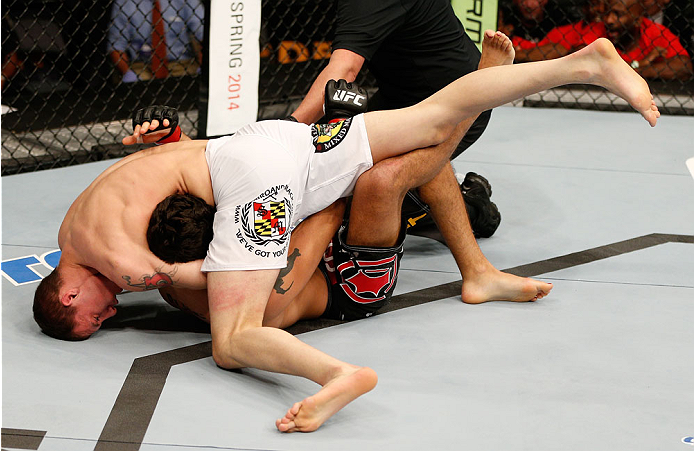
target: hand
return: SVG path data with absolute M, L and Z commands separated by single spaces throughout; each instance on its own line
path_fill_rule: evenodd
M 175 142 L 181 139 L 190 139 L 182 133 L 178 124 L 178 114 L 176 109 L 166 106 L 154 105 L 149 107 L 137 110 L 134 114 L 132 119 L 133 129 L 133 135 L 126 137 L 121 141 L 125 145 L 131 145 L 137 143 L 160 143 Z
M 140 80 L 137 74 L 132 70 L 128 70 L 122 77 L 122 82 L 125 83 L 132 83 Z
M 365 89 L 361 88 L 354 82 L 350 83 L 343 79 L 338 81 L 332 80 L 328 81 L 325 88 L 324 107 L 325 116 L 328 120 L 348 118 L 367 111 L 368 94 Z
M 657 46 L 642 59 L 644 60 L 639 61 L 639 69 L 641 69 L 649 66 L 658 59 L 666 57 L 668 52 L 669 51 L 665 48 Z
M 145 122 L 141 125 L 136 125 L 132 135 L 123 138 L 122 143 L 125 145 L 132 145 L 138 143 L 155 143 L 167 135 L 171 130 L 169 127 L 170 123 L 168 119 L 164 119 L 162 122 L 163 129 L 157 130 L 160 124 L 158 120 L 154 119 L 155 120 Z

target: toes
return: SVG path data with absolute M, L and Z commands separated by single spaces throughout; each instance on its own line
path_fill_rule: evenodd
M 299 402 L 297 402 L 290 408 L 288 412 L 291 412 L 294 416 L 298 414 L 301 407 L 301 403 Z
M 291 422 L 285 423 L 281 422 L 277 425 L 277 429 L 281 432 L 285 432 L 290 433 L 295 431 L 296 430 L 296 426 L 294 422 L 292 420 Z

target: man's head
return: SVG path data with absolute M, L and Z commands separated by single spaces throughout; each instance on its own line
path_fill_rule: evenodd
M 71 274 L 64 277 L 57 267 L 50 275 L 43 279 L 37 288 L 34 298 L 33 310 L 35 320 L 44 333 L 55 338 L 72 341 L 87 339 L 100 328 L 103 321 L 115 315 L 116 311 L 115 306 L 118 302 L 114 296 L 122 290 L 115 284 L 100 274 L 84 269 L 79 270 L 83 277 L 77 278 Z
M 608 38 L 617 46 L 623 49 L 628 49 L 634 42 L 638 42 L 640 33 L 639 28 L 644 15 L 644 8 L 642 0 L 609 0 L 607 6 L 606 12 L 603 17 L 603 21 L 605 25 Z
M 214 206 L 208 205 L 202 198 L 189 194 L 175 194 L 168 197 L 158 204 L 152 214 L 146 234 L 149 248 L 156 256 L 169 264 L 186 262 L 205 258 L 209 244 L 213 236 L 213 221 L 216 210 Z
M 650 17 L 654 16 L 662 11 L 670 2 L 670 0 L 642 0 L 645 12 L 645 15 Z
M 523 23 L 534 22 L 541 22 L 544 16 L 544 10 L 549 0 L 513 0 L 521 15 L 521 19 Z
M 601 22 L 606 9 L 606 0 L 588 0 L 584 5 L 583 12 L 584 10 L 584 20 L 587 22 Z

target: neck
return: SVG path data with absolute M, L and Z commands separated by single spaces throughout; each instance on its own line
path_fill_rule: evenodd
M 62 254 L 61 256 L 61 260 L 56 270 L 60 271 L 61 278 L 65 281 L 72 279 L 80 279 L 80 280 L 93 275 L 98 272 L 93 268 L 76 263 L 67 261 L 63 261 Z

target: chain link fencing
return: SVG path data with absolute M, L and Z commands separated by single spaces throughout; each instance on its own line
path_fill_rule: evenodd
M 197 104 L 201 91 L 201 74 L 204 9 L 203 0 L 158 0 L 165 31 L 152 24 L 153 0 L 114 0 L 106 2 L 43 0 L 5 0 L 2 5 L 2 175 L 114 158 L 139 150 L 140 146 L 122 146 L 119 141 L 131 132 L 130 117 L 137 108 L 153 104 L 177 106 L 183 132 L 195 138 L 198 124 Z M 666 56 L 683 48 L 687 58 L 671 59 L 654 74 L 642 71 L 654 68 L 663 58 L 641 63 L 639 70 L 647 77 L 660 107 L 665 113 L 694 115 L 694 84 L 691 77 L 691 57 L 694 53 L 694 2 L 686 0 L 501 0 L 499 6 L 499 27 L 513 38 L 520 58 L 550 58 L 578 49 L 583 25 L 594 20 L 604 24 L 614 20 L 615 2 L 640 2 L 646 15 L 669 29 L 679 40 L 667 42 Z M 258 119 L 283 118 L 294 110 L 330 57 L 337 0 L 262 0 L 261 52 Z M 519 101 L 518 105 L 623 110 L 630 108 L 618 98 L 590 87 L 573 86 L 546 91 Z M 167 49 L 164 62 L 154 67 L 161 48 L 152 37 L 163 33 Z M 364 70 L 356 81 L 368 89 L 376 88 L 374 79 Z M 539 5 L 544 15 L 528 19 L 533 14 L 532 2 Z

